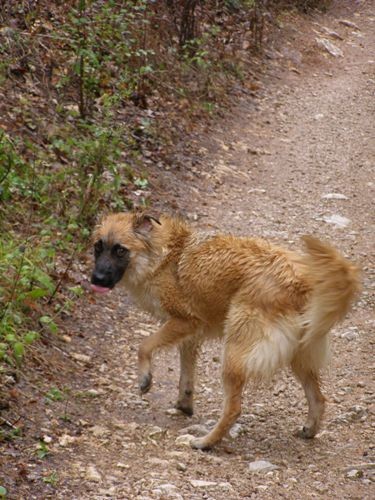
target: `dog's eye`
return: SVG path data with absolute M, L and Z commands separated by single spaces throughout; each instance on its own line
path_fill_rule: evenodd
M 124 257 L 128 251 L 125 247 L 119 246 L 116 249 L 116 255 L 119 257 Z
M 102 240 L 97 241 L 94 245 L 94 248 L 95 254 L 100 254 L 102 252 L 103 248 L 103 244 Z

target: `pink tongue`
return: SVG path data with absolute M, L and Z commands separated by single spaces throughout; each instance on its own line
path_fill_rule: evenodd
M 93 284 L 91 284 L 91 288 L 95 293 L 104 294 L 109 292 L 110 290 L 111 289 L 107 287 L 103 287 Z

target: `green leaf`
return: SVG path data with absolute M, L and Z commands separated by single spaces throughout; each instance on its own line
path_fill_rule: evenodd
M 32 343 L 39 338 L 39 333 L 34 331 L 30 331 L 26 333 L 23 338 L 25 344 L 30 344 Z
M 53 281 L 46 273 L 41 270 L 35 267 L 34 272 L 34 278 L 50 292 L 53 292 L 55 288 L 55 285 Z
M 25 352 L 23 343 L 19 342 L 15 342 L 13 346 L 13 351 L 15 358 L 19 361 L 21 360 Z
M 7 491 L 5 487 L 1 486 L 0 487 L 0 497 L 5 498 L 7 494 Z
M 64 396 L 62 392 L 57 388 L 52 388 L 47 392 L 46 397 L 48 399 L 54 401 L 60 401 L 64 399 Z
M 58 332 L 58 328 L 56 324 L 52 319 L 51 317 L 47 316 L 42 316 L 39 320 L 43 325 L 47 326 L 52 333 L 56 333 Z

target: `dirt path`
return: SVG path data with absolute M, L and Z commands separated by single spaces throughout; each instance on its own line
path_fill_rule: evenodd
M 344 57 L 319 56 L 319 61 L 311 65 L 319 50 L 310 51 L 310 45 L 298 48 L 298 40 L 283 59 L 272 54 L 258 99 L 245 95 L 231 116 L 198 140 L 199 160 L 193 165 L 188 165 L 173 187 L 175 202 L 201 228 L 268 237 L 294 248 L 299 246 L 299 235 L 309 233 L 324 236 L 364 267 L 364 292 L 350 316 L 333 333 L 333 357 L 330 370 L 324 377 L 328 406 L 323 428 L 316 440 L 305 442 L 294 436 L 294 431 L 303 423 L 306 409 L 302 391 L 290 374 L 285 372 L 274 386 L 247 389 L 241 418 L 233 430 L 233 436 L 208 453 L 194 451 L 175 440 L 185 433 L 200 433 L 218 418 L 222 402 L 219 369 L 220 345 L 206 345 L 200 359 L 195 414 L 190 420 L 172 410 L 177 393 L 178 365 L 176 352 L 162 353 L 155 359 L 154 385 L 150 394 L 141 399 L 137 391 L 136 351 L 142 337 L 154 331 L 156 325 L 150 318 L 138 312 L 119 290 L 107 299 L 90 303 L 70 321 L 69 359 L 64 369 L 69 384 L 67 400 L 46 405 L 45 415 L 40 423 L 40 436 L 45 436 L 50 453 L 44 462 L 30 465 L 27 471 L 28 482 L 20 480 L 13 498 L 116 499 L 135 499 L 174 498 L 178 499 L 305 498 L 374 499 L 374 341 L 373 336 L 374 276 L 371 272 L 374 242 L 375 86 L 375 11 L 368 3 L 356 13 L 335 13 L 338 18 L 350 19 L 358 28 L 345 26 L 332 15 L 319 18 L 313 28 L 298 26 L 304 37 L 323 36 L 322 25 L 338 33 L 344 38 L 333 42 L 343 50 Z M 249 463 L 256 460 L 266 460 L 278 467 L 274 470 L 255 474 L 249 470 Z M 32 467 L 48 481 L 42 485 L 32 480 Z M 329 193 L 344 195 L 343 199 L 322 198 Z

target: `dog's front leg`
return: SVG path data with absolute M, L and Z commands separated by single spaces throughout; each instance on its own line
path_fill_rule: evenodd
M 192 416 L 193 412 L 194 384 L 196 360 L 200 345 L 198 338 L 194 337 L 186 340 L 179 346 L 180 356 L 180 369 L 179 392 L 179 396 L 177 401 L 176 408 L 180 410 L 187 415 Z
M 188 320 L 177 318 L 171 318 L 155 333 L 143 341 L 138 351 L 139 375 L 139 386 L 141 393 L 145 393 L 149 391 L 152 381 L 151 362 L 153 351 L 157 349 L 174 345 L 181 342 L 187 337 L 194 334 L 197 328 L 197 323 L 193 320 Z

